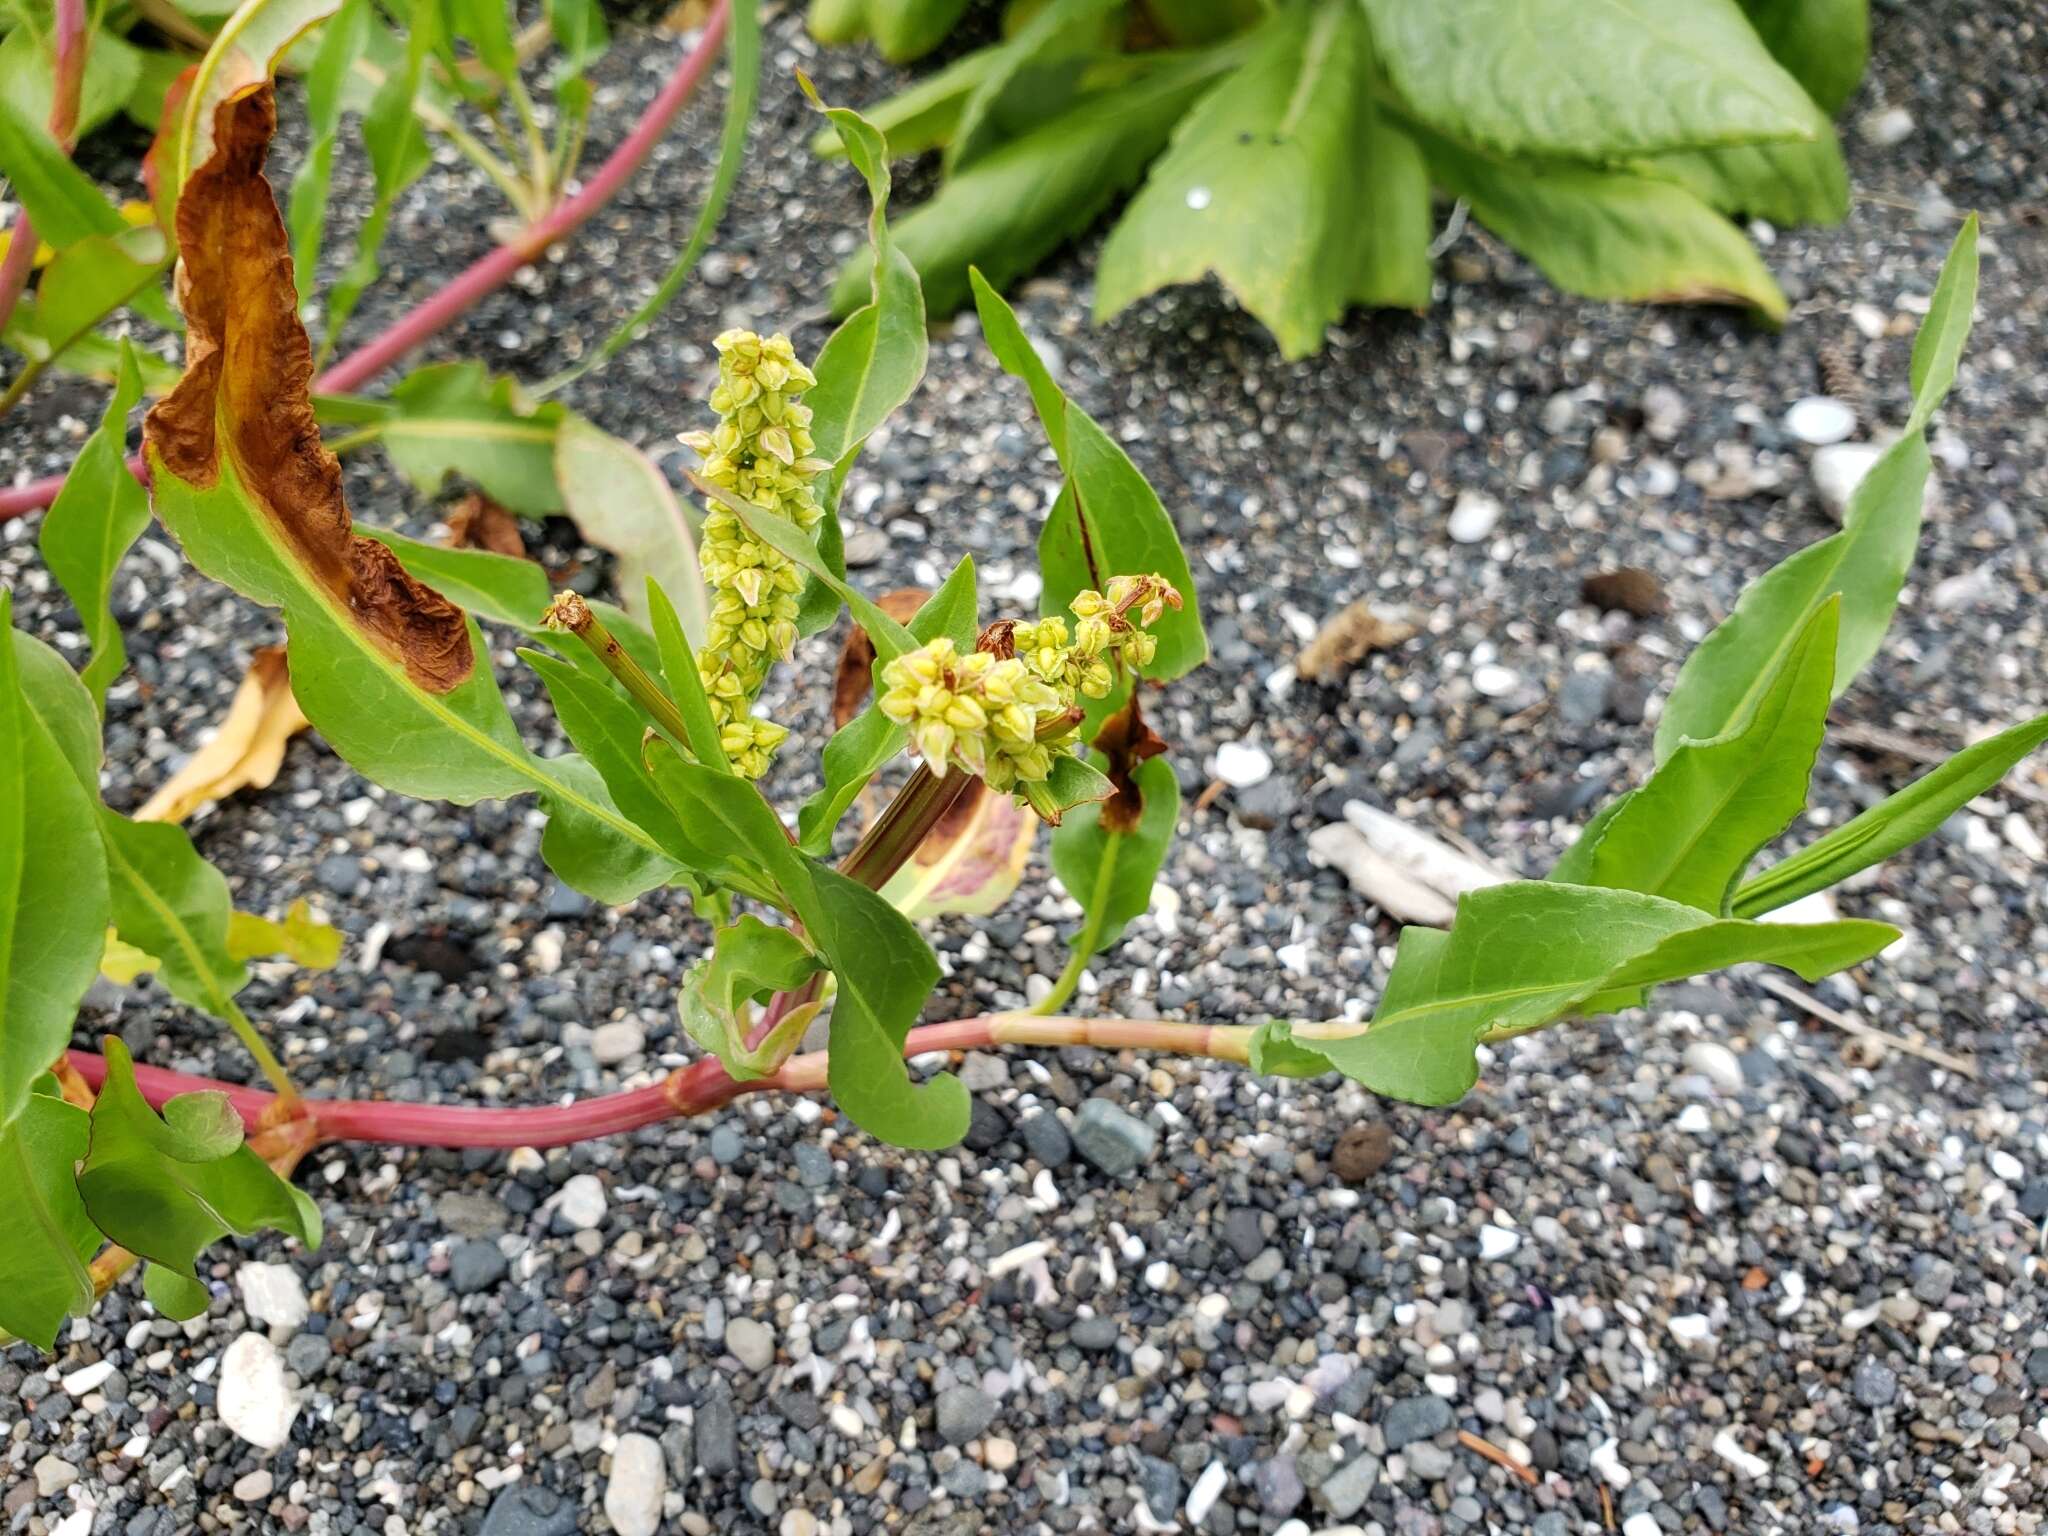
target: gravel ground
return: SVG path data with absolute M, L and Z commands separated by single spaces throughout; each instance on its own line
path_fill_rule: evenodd
M 1342 1087 L 1077 1052 L 963 1064 L 979 1105 L 970 1147 L 932 1158 L 877 1147 L 822 1106 L 747 1104 L 701 1123 L 547 1156 L 324 1150 L 302 1172 L 330 1223 L 315 1255 L 269 1239 L 216 1250 L 210 1314 L 172 1326 L 124 1285 L 46 1361 L 10 1352 L 0 1388 L 18 1407 L 0 1445 L 8 1531 L 589 1532 L 1111 1530 L 1450 1532 L 2033 1532 L 2048 1505 L 2048 1315 L 2040 1301 L 2048 1163 L 2043 767 L 1839 897 L 1909 935 L 1877 963 L 1814 990 L 1836 1010 L 1976 1061 L 1974 1079 L 1798 1017 L 1747 974 L 1666 991 L 1654 1009 L 1500 1050 L 1465 1104 L 1423 1112 Z M 1982 317 L 1937 441 L 1941 496 L 1892 641 L 1838 715 L 1947 747 L 2048 707 L 2048 383 L 2044 24 L 2038 7 L 1883 6 L 1872 74 L 1847 116 L 1859 209 L 1838 231 L 1778 233 L 1767 252 L 1795 304 L 1779 337 L 1724 314 L 1606 308 L 1563 298 L 1477 233 L 1451 248 L 1431 314 L 1353 319 L 1319 360 L 1287 366 L 1213 288 L 1180 291 L 1090 331 L 1085 262 L 1065 259 L 1020 295 L 1024 321 L 1162 490 L 1201 574 L 1218 664 L 1168 690 L 1157 712 L 1192 802 L 1229 746 L 1237 785 L 1190 810 L 1156 909 L 1090 977 L 1089 1009 L 1232 1021 L 1369 1008 L 1397 930 L 1306 847 L 1356 797 L 1540 873 L 1593 801 L 1645 770 L 1653 700 L 1744 582 L 1830 524 L 1787 407 L 1825 389 L 1852 399 L 1865 437 L 1903 418 L 1908 337 L 1962 207 L 1986 214 Z M 252 909 L 310 896 L 351 938 L 340 968 L 314 977 L 263 966 L 248 998 L 310 1090 L 453 1101 L 537 1101 L 644 1081 L 683 1057 L 668 987 L 704 938 L 677 901 L 602 912 L 551 883 L 528 806 L 457 808 L 392 800 L 306 738 L 272 789 L 212 810 L 194 831 Z M 805 317 L 862 216 L 851 174 L 807 160 L 797 64 L 834 99 L 872 100 L 890 80 L 871 60 L 815 53 L 788 14 L 773 23 L 767 102 L 720 250 L 649 342 L 576 391 L 574 404 L 660 454 L 697 411 L 717 329 Z M 1032 539 L 1053 478 L 1025 401 L 963 322 L 937 336 L 926 387 L 853 481 L 875 588 L 922 580 L 971 551 L 994 603 L 1029 606 Z M 717 129 L 700 108 L 603 223 L 435 348 L 536 377 L 609 328 L 687 230 Z M 111 798 L 132 805 L 194 747 L 272 623 L 176 564 L 153 536 L 118 584 L 135 669 L 110 698 Z M 1073 909 L 1038 868 L 1004 914 L 938 928 L 949 976 L 932 1019 L 1018 1003 L 1022 976 L 1057 970 Z M 362 334 L 485 244 L 490 201 L 446 166 L 407 198 Z M 1358 596 L 1408 613 L 1421 633 L 1332 686 L 1288 682 L 1302 639 Z M 89 1008 L 82 1034 L 116 1030 L 155 1063 L 243 1075 L 209 1028 L 145 990 Z M 99 406 L 92 393 L 49 390 L 0 436 L 0 476 L 58 468 Z M 1897 787 L 1915 769 L 1886 751 L 1828 749 L 1816 826 Z M 0 564 L 30 626 L 62 643 L 72 623 L 19 522 L 0 529 Z M 604 121 L 615 126 L 655 89 L 675 44 L 639 35 L 603 65 Z M 1617 564 L 1653 571 L 1671 611 L 1640 621 L 1585 605 L 1581 578 Z M 436 515 L 369 456 L 350 471 L 360 513 L 420 530 Z M 821 727 L 830 638 L 777 685 L 785 719 Z M 605 566 L 552 526 L 540 553 L 601 585 Z M 1477 491 L 1498 514 L 1470 543 L 1450 538 L 1453 505 Z M 297 1417 L 274 1452 L 228 1428 L 290 1405 Z M 551 733 L 535 687 L 503 668 L 533 739 Z M 1473 1453 L 1474 1435 L 1535 1469 L 1527 1480 Z M 793 750 L 775 789 L 806 787 Z

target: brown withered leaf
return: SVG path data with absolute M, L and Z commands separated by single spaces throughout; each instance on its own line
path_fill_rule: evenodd
M 1604 611 L 1624 611 L 1638 618 L 1655 617 L 1668 611 L 1668 600 L 1658 577 L 1651 571 L 1637 567 L 1623 567 L 1589 575 L 1581 582 L 1581 593 L 1584 600 Z
M 266 788 L 279 772 L 289 740 L 309 725 L 291 690 L 284 647 L 271 645 L 252 654 L 251 665 L 215 735 L 135 813 L 134 820 L 182 822 L 208 801 L 221 800 L 243 788 Z
M 1412 623 L 1378 614 L 1366 599 L 1358 599 L 1325 623 L 1297 658 L 1297 676 L 1306 681 L 1318 683 L 1338 681 L 1372 652 L 1393 648 L 1413 637 L 1418 631 Z
M 457 549 L 475 549 L 521 559 L 527 558 L 528 554 L 516 517 L 498 502 L 477 491 L 464 496 L 450 508 L 445 518 L 448 546 Z
M 189 178 L 177 202 L 178 300 L 187 322 L 186 369 L 178 385 L 152 408 L 145 420 L 145 442 L 178 479 L 203 488 L 218 483 L 224 457 L 298 565 L 424 689 L 446 693 L 469 676 L 474 663 L 462 610 L 407 574 L 390 548 L 353 532 L 337 461 L 321 441 L 310 403 L 312 352 L 299 314 L 287 233 L 262 167 L 276 121 L 274 90 L 267 82 L 229 95 L 216 111 L 213 153 Z
M 1099 824 L 1107 831 L 1128 832 L 1136 828 L 1143 813 L 1143 797 L 1133 778 L 1139 764 L 1166 751 L 1168 745 L 1143 718 L 1139 695 L 1135 690 L 1124 708 L 1105 719 L 1092 744 L 1107 760 L 1103 770 L 1115 788 L 1099 812 Z
M 871 691 L 875 650 L 866 632 L 856 624 L 850 631 L 842 649 L 834 680 L 833 713 L 835 728 L 844 726 L 860 712 Z M 890 618 L 906 624 L 932 595 L 926 588 L 902 588 L 880 595 L 876 603 Z

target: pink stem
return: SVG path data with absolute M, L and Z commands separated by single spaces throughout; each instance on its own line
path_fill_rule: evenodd
M 717 0 L 698 40 L 627 137 L 580 190 L 522 233 L 517 242 L 490 251 L 378 336 L 332 365 L 312 383 L 314 393 L 343 393 L 359 386 L 454 322 L 541 254 L 573 233 L 599 211 L 640 168 L 684 106 L 718 54 L 728 22 L 728 0 Z M 0 521 L 47 507 L 63 484 L 63 474 L 0 491 Z M 129 458 L 129 468 L 139 481 L 145 477 L 145 464 L 138 454 Z
M 819 1093 L 827 1088 L 827 1054 L 819 1052 L 793 1057 L 772 1075 L 744 1082 L 734 1080 L 715 1059 L 702 1058 L 674 1071 L 657 1084 L 561 1105 L 493 1108 L 418 1104 L 391 1101 L 302 1098 L 298 1113 L 314 1122 L 321 1140 L 407 1146 L 462 1147 L 553 1147 L 639 1129 L 668 1120 L 703 1115 L 753 1092 Z M 1002 1045 L 1084 1045 L 1107 1049 L 1149 1049 L 1243 1062 L 1251 1029 L 1157 1021 L 1085 1020 L 1008 1015 L 973 1018 L 914 1028 L 905 1041 L 905 1057 Z M 135 1068 L 139 1089 L 153 1106 L 184 1092 L 222 1090 L 252 1131 L 275 1119 L 275 1097 L 267 1092 L 140 1065 Z M 105 1078 L 104 1059 L 89 1052 L 71 1051 L 68 1061 L 95 1090 Z

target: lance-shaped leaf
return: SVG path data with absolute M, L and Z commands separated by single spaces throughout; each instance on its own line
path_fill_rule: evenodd
M 1388 1097 L 1432 1105 L 1456 1102 L 1477 1080 L 1475 1048 L 1481 1040 L 1526 1032 L 1571 1014 L 1617 1005 L 1651 986 L 1740 963 L 1765 962 L 1788 967 L 1809 981 L 1867 959 L 1899 936 L 1885 924 L 1851 921 L 1808 925 L 1755 923 L 1719 917 L 1641 893 L 1543 882 L 1513 882 L 1465 894 L 1451 930 L 1405 928 L 1385 993 L 1369 1026 L 1301 1025 L 1291 1030 L 1291 1042 L 1323 1054 L 1337 1070 Z
M 1180 807 L 1179 785 L 1166 759 L 1156 756 L 1135 765 L 1108 800 L 1075 807 L 1062 821 L 1052 839 L 1052 864 L 1066 890 L 1082 905 L 1086 919 L 1071 939 L 1076 948 L 1098 953 L 1115 945 L 1129 922 L 1147 910 L 1161 865 L 1171 843 Z
M 950 1146 L 965 1133 L 970 1097 L 956 1078 L 942 1074 L 921 1082 L 911 1081 L 902 1054 L 906 1038 L 939 977 L 937 961 L 913 924 L 876 892 L 806 857 L 794 847 L 783 824 L 749 781 L 687 761 L 662 738 L 650 738 L 646 747 L 649 768 L 678 815 L 721 861 L 720 878 L 747 877 L 772 887 L 782 908 L 802 924 L 807 942 L 822 957 L 839 984 L 831 1020 L 828 1085 L 839 1104 L 864 1130 L 898 1145 L 925 1149 Z
M 1673 178 L 1720 213 L 1760 218 L 1782 225 L 1839 223 L 1849 210 L 1850 192 L 1847 168 L 1832 124 L 1816 111 L 1814 139 L 1806 141 L 1784 141 L 1680 153 L 1642 162 L 1645 173 Z
M 1105 46 L 1113 46 L 1113 12 L 1120 9 L 1117 0 L 1049 0 L 1000 48 L 996 62 L 985 72 L 962 107 L 957 128 L 947 145 L 944 163 L 948 172 L 959 170 L 1001 143 L 1045 119 L 1078 91 L 1089 58 Z
M 367 45 L 372 19 L 370 0 L 346 0 L 324 27 L 306 79 L 306 115 L 310 142 L 291 186 L 287 218 L 301 302 L 310 297 L 322 245 L 333 162 L 348 81 Z
M 133 303 L 164 322 L 171 319 L 155 286 L 168 263 L 169 249 L 162 233 L 151 224 L 111 234 L 89 234 L 58 251 L 39 280 L 33 303 L 19 307 L 6 331 L 7 343 L 35 362 L 52 362 L 68 356 L 101 322 L 124 304 Z
M 539 792 L 554 818 L 542 852 L 563 879 L 607 901 L 623 901 L 673 876 L 675 866 L 655 841 L 612 806 L 595 774 L 574 760 L 539 760 L 521 742 L 489 670 L 473 664 L 482 639 L 459 609 L 409 575 L 387 545 L 355 533 L 341 491 L 339 465 L 320 442 L 307 393 L 312 357 L 297 313 L 283 226 L 260 166 L 275 116 L 266 85 L 223 103 L 217 153 L 189 180 L 180 203 L 181 295 L 189 326 L 187 371 L 179 386 L 150 412 L 144 432 L 156 509 L 200 570 L 285 613 L 294 696 L 329 744 L 368 776 L 401 792 L 459 802 Z
M 774 993 L 798 988 L 822 968 L 822 963 L 798 934 L 747 914 L 715 933 L 713 954 L 693 967 L 678 992 L 678 1009 L 685 1031 L 701 1048 L 716 1056 L 733 1078 L 745 1082 L 771 1072 L 819 1011 L 815 1002 L 793 1009 L 759 1045 L 747 1044 L 755 1023 L 752 1005 Z
M 1406 136 L 1383 122 L 1372 98 L 1370 44 L 1358 6 L 1337 1 L 1282 9 L 1262 28 L 1246 64 L 1193 107 L 1105 243 L 1099 265 L 1095 316 L 1104 320 L 1151 292 L 1213 272 L 1273 334 L 1286 358 L 1306 356 L 1321 348 L 1326 329 L 1355 301 L 1423 308 L 1429 300 L 1429 187 L 1420 152 Z
M 45 517 L 39 538 L 43 559 L 79 613 L 93 653 L 81 675 L 97 706 L 103 704 L 108 685 L 125 668 L 125 647 L 109 601 L 117 565 L 147 525 L 150 517 L 147 495 L 126 466 L 127 417 L 141 394 L 141 379 L 131 347 L 122 342 L 119 380 L 99 425 L 80 452 Z
M 1587 297 L 1634 302 L 1745 304 L 1775 323 L 1788 312 L 1784 295 L 1742 232 L 1678 182 L 1658 175 L 1563 163 L 1531 163 L 1490 158 L 1444 138 L 1418 133 L 1435 178 L 1468 202 L 1478 220 L 1529 258 L 1554 284 Z
M 699 564 L 696 536 L 667 477 L 643 451 L 576 416 L 562 418 L 554 445 L 554 473 L 565 508 L 587 541 L 616 555 L 616 587 L 629 607 L 636 607 L 650 580 L 660 582 L 689 635 L 701 641 L 708 621 L 709 602 Z
M 730 766 L 703 684 L 695 653 L 684 623 L 661 585 L 649 576 L 646 588 L 646 606 L 657 647 L 660 674 L 685 724 L 685 744 L 701 764 L 727 770 Z
M 1495 153 L 1595 160 L 1806 135 L 1811 107 L 1804 92 L 1763 46 L 1735 0 L 1691 0 L 1675 7 L 1658 0 L 1604 0 L 1590 7 L 1573 0 L 1462 0 L 1456 4 L 1414 4 L 1407 0 L 1364 0 L 1375 40 L 1393 87 L 1422 120 L 1438 131 Z
M 1832 598 L 1814 613 L 1746 721 L 1722 736 L 1708 741 L 1683 740 L 1647 781 L 1627 795 L 1619 810 L 1569 851 L 1550 878 L 1561 882 L 1641 891 L 1721 915 L 1752 859 L 1804 809 L 1830 701 L 1839 601 Z
M 12 628 L 12 592 L 0 589 L 0 1128 L 24 1111 L 32 1083 L 67 1046 L 78 1005 L 95 973 L 111 911 L 105 863 L 94 821 L 96 796 L 82 787 L 82 778 L 95 784 L 99 760 L 97 715 L 90 695 L 65 663 L 49 648 Z
M 808 854 L 821 857 L 829 852 L 838 823 L 879 769 L 904 750 L 909 733 L 871 703 L 830 737 L 822 755 L 823 787 L 801 806 L 798 821 L 800 847 Z M 972 649 L 977 632 L 977 599 L 973 563 L 964 557 L 944 584 L 909 620 L 908 632 L 918 646 L 945 635 L 962 650 Z M 869 636 L 870 680 L 883 661 Z
M 556 469 L 557 441 L 568 415 L 559 403 L 536 403 L 526 399 L 510 376 L 491 376 L 480 362 L 433 364 L 409 375 L 392 390 L 393 413 L 381 422 L 381 442 L 395 466 L 426 495 L 436 494 L 450 474 L 460 474 L 508 509 L 532 517 L 562 512 L 564 503 Z
M 1040 611 L 1047 615 L 1065 614 L 1075 596 L 1084 589 L 1105 590 L 1114 575 L 1158 574 L 1181 594 L 1183 606 L 1169 610 L 1149 630 L 1158 640 L 1155 658 L 1140 672 L 1145 678 L 1163 681 L 1179 677 L 1200 664 L 1208 654 L 1194 581 L 1174 525 L 1153 489 L 1124 452 L 1094 420 L 1067 399 L 1024 334 L 1012 310 L 978 273 L 973 274 L 976 302 L 989 347 L 1005 370 L 1026 383 L 1047 437 L 1067 477 L 1041 534 L 1038 549 L 1044 582 Z M 1121 703 L 1121 688 L 1107 700 L 1088 702 L 1090 722 L 1098 721 Z
M 1869 0 L 1741 0 L 1744 11 L 1765 46 L 1826 114 L 1836 114 L 1847 104 L 1862 76 L 1869 54 Z
M 200 1253 L 222 1237 L 275 1228 L 316 1249 L 321 1239 L 321 1219 L 312 1201 L 271 1169 L 243 1140 L 243 1124 L 224 1093 L 206 1091 L 184 1094 L 166 1101 L 161 1117 L 150 1108 L 137 1085 L 130 1051 L 116 1036 L 103 1041 L 107 1072 L 91 1112 L 89 1149 L 77 1177 L 77 1189 L 92 1220 L 114 1242 L 191 1280 Z
M 1977 285 L 1976 218 L 1969 218 L 1951 250 L 1915 344 L 1912 363 L 1913 405 L 1904 433 L 1881 456 L 1851 495 L 1841 531 L 1798 552 L 1746 588 L 1732 611 L 1686 659 L 1655 733 L 1657 754 L 1667 758 L 1682 739 L 1718 737 L 1747 718 L 1816 607 L 1836 593 L 1842 598 L 1833 690 L 1838 698 L 1880 646 L 1917 547 L 1931 463 L 1924 430 L 1954 380 L 1974 305 Z
M 972 300 L 968 270 L 978 267 L 998 291 L 1031 270 L 1061 245 L 1090 226 L 1118 195 L 1137 183 L 1185 111 L 1243 57 L 1240 39 L 1188 56 L 1177 56 L 1132 80 L 1087 95 L 1033 130 L 996 148 L 945 180 L 938 193 L 896 224 L 895 241 L 920 274 L 927 308 L 933 315 L 949 315 Z M 848 313 L 865 296 L 866 263 L 852 261 L 842 269 L 831 296 L 834 313 Z
M 30 115 L 28 104 L 9 94 L 0 96 L 0 173 L 8 180 L 9 196 L 26 214 L 40 240 L 57 250 L 92 235 L 119 236 L 127 227 L 119 213 L 44 126 L 44 119 Z
M 0 1329 L 45 1350 L 52 1348 L 63 1319 L 88 1312 L 96 1296 L 88 1265 L 103 1241 L 78 1194 L 73 1170 L 87 1153 L 88 1119 L 85 1111 L 45 1092 L 29 1096 L 20 1114 L 0 1132 L 0 1209 L 8 1212 L 8 1239 L 0 1248 Z
M 2003 731 L 1962 751 L 1910 785 L 1744 883 L 1735 894 L 1732 911 L 1738 916 L 1753 917 L 1785 906 L 1813 892 L 1829 888 L 1929 835 L 1957 810 L 1998 783 L 2015 764 L 2048 741 L 2048 714 Z

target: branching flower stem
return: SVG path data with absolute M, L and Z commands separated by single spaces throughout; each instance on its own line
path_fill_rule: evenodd
M 522 233 L 518 241 L 487 253 L 379 335 L 326 370 L 313 384 L 316 393 L 345 393 L 366 382 L 447 327 L 552 246 L 566 239 L 602 209 L 638 171 L 720 55 L 729 19 L 727 0 L 716 0 L 699 37 L 632 130 L 585 185 Z M 0 521 L 47 507 L 64 484 L 63 474 L 0 490 Z M 139 454 L 129 459 L 129 469 L 141 480 L 146 470 Z M 33 241 L 22 261 L 33 260 Z

